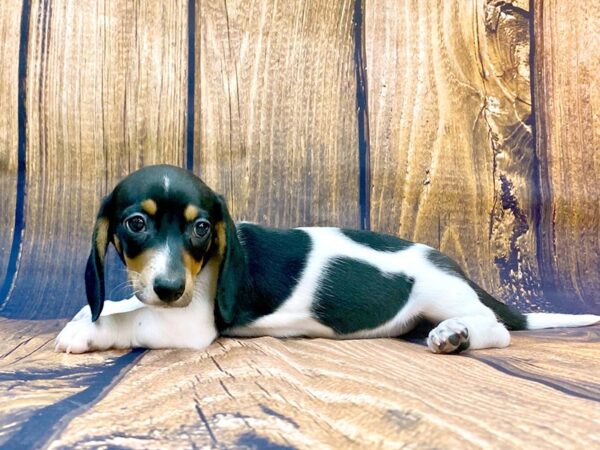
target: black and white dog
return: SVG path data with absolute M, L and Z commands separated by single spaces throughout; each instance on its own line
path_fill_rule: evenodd
M 241 336 L 299 336 L 347 339 L 399 336 L 409 331 L 420 318 L 438 324 L 429 334 L 427 343 L 432 352 L 447 353 L 510 345 L 509 330 L 586 326 L 599 322 L 600 316 L 533 313 L 524 315 L 499 302 L 468 278 L 454 261 L 428 246 L 377 233 L 333 228 L 272 229 L 249 223 L 234 224 L 223 199 L 192 174 L 176 167 L 162 165 L 144 168 L 126 177 L 102 203 L 94 229 L 92 247 L 85 274 L 88 303 L 65 327 L 56 339 L 56 350 L 74 353 L 128 347 L 205 349 L 218 335 Z M 136 296 L 119 302 L 104 301 L 104 263 L 107 247 L 112 242 L 125 265 Z

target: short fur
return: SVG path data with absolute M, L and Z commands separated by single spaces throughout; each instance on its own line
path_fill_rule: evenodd
M 333 228 L 305 228 L 279 230 L 248 223 L 234 224 L 223 199 L 192 174 L 179 168 L 164 165 L 144 168 L 126 177 L 101 204 L 92 238 L 92 247 L 85 274 L 88 303 L 62 331 L 56 341 L 56 350 L 75 353 L 112 348 L 144 347 L 151 348 L 205 348 L 219 335 L 252 336 L 260 335 L 326 337 L 342 339 L 399 336 L 411 330 L 421 318 L 436 324 L 427 341 L 429 348 L 435 353 L 449 353 L 472 349 L 507 346 L 511 340 L 508 331 L 559 326 L 586 326 L 600 321 L 600 316 L 587 315 L 541 314 L 524 315 L 500 302 L 472 281 L 454 261 L 432 248 L 390 236 L 371 232 Z M 111 241 L 127 267 L 136 295 L 128 300 L 117 302 L 105 301 L 104 268 L 106 249 Z

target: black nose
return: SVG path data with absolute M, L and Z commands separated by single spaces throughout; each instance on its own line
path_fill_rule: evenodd
M 183 293 L 185 289 L 185 280 L 177 278 L 157 278 L 154 282 L 154 290 L 158 297 L 163 301 L 168 303 L 177 300 Z

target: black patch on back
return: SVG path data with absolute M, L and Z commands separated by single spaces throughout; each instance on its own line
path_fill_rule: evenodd
M 499 320 L 510 330 L 526 330 L 526 316 L 504 304 L 498 300 L 474 282 L 468 278 L 460 266 L 453 260 L 447 256 L 432 248 L 428 255 L 428 259 L 438 268 L 446 272 L 464 279 L 477 294 L 480 301 L 494 312 Z
M 308 234 L 301 230 L 287 230 L 273 229 L 251 224 L 239 224 L 237 228 L 240 241 L 244 250 L 248 266 L 251 289 L 253 294 L 240 309 L 240 314 L 232 326 L 241 326 L 259 317 L 274 312 L 291 294 L 301 276 L 306 264 L 308 255 L 311 249 L 311 240 Z
M 394 317 L 406 302 L 414 285 L 414 279 L 402 273 L 391 274 L 382 272 L 375 266 L 346 257 L 339 257 L 331 260 L 325 268 L 318 288 L 312 308 L 312 312 L 318 321 L 325 325 L 331 327 L 337 334 L 346 334 L 377 327 Z
M 345 236 L 358 243 L 369 247 L 374 250 L 381 251 L 394 252 L 406 249 L 414 245 L 412 242 L 404 240 L 394 236 L 372 232 L 370 231 L 360 230 L 342 229 L 341 231 Z

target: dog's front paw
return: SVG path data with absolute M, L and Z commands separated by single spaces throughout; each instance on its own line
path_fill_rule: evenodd
M 78 320 L 74 319 L 66 325 L 56 338 L 55 349 L 56 352 L 74 353 L 83 353 L 98 350 L 102 350 L 110 347 L 104 338 L 105 334 L 101 331 L 101 326 L 99 322 L 94 323 L 89 319 L 82 318 Z
M 469 332 L 467 327 L 457 319 L 448 319 L 441 323 L 428 334 L 427 344 L 430 350 L 435 353 L 457 353 L 467 349 L 469 346 Z

